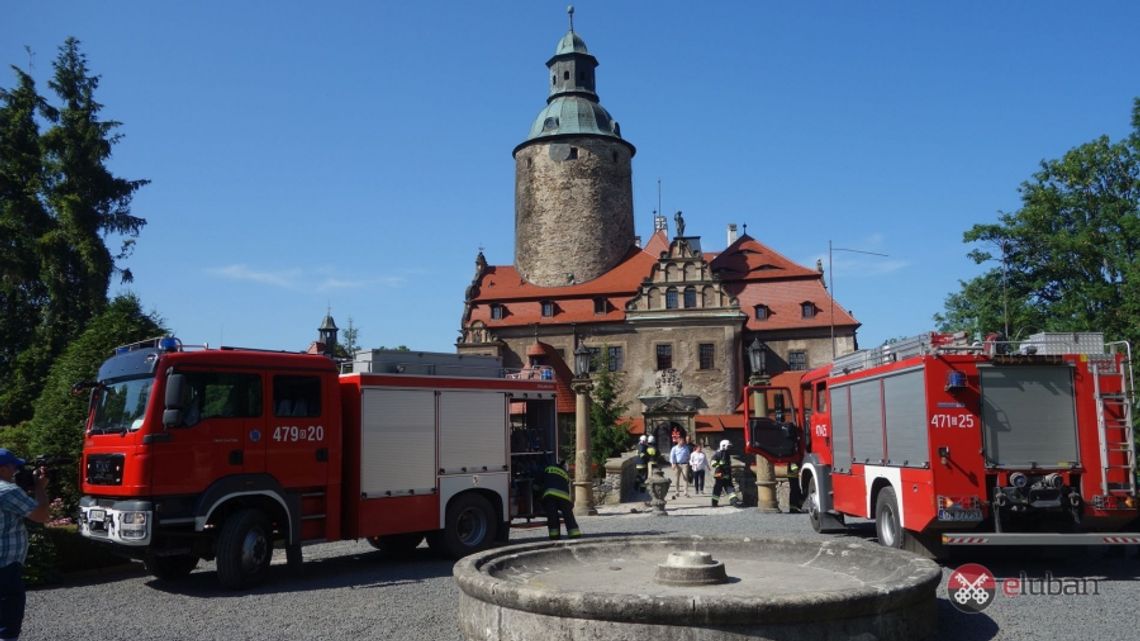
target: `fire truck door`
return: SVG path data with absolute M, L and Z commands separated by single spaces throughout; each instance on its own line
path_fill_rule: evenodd
M 216 479 L 235 474 L 258 472 L 264 469 L 263 445 L 259 443 L 265 431 L 265 418 L 261 375 L 255 372 L 225 371 L 178 371 L 183 376 L 186 400 L 180 424 L 167 427 L 162 438 L 155 441 L 152 447 L 154 488 L 157 493 L 199 492 Z
M 285 488 L 321 487 L 325 485 L 328 477 L 329 443 L 335 426 L 328 424 L 327 417 L 335 415 L 331 407 L 323 407 L 322 399 L 336 399 L 335 393 L 322 394 L 322 384 L 335 385 L 335 379 L 308 373 L 276 374 L 271 377 L 270 424 L 266 439 L 266 469 Z

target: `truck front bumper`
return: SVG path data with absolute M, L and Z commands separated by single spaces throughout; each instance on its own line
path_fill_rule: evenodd
M 976 533 L 963 532 L 965 533 L 942 533 L 941 540 L 944 545 L 961 546 L 1024 546 L 1075 545 L 1140 545 L 1140 533 L 1133 532 L 1107 533 Z
M 79 534 L 92 539 L 102 540 L 129 546 L 146 546 L 150 544 L 153 532 L 154 506 L 150 501 L 97 499 L 85 495 L 79 500 Z

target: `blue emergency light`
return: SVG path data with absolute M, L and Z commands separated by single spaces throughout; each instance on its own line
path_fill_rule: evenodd
M 946 387 L 947 390 L 956 389 L 964 389 L 967 385 L 967 377 L 964 372 L 956 371 L 952 371 L 948 373 Z
M 165 351 L 177 351 L 180 343 L 178 339 L 172 336 L 168 336 L 160 339 L 159 344 L 159 348 Z

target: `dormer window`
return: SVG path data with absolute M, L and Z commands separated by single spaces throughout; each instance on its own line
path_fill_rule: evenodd
M 553 317 L 555 314 L 555 305 L 553 301 L 546 300 L 541 302 L 541 315 L 544 317 Z
M 803 319 L 814 319 L 817 313 L 817 309 L 814 303 L 808 301 L 801 304 L 801 313 Z
M 602 297 L 597 297 L 593 299 L 594 309 L 594 313 L 598 315 L 607 313 L 608 309 L 608 303 L 606 298 Z
M 754 306 L 754 316 L 756 320 L 760 321 L 764 321 L 768 319 L 770 314 L 769 308 L 763 304 L 759 304 Z
M 502 320 L 506 314 L 506 310 L 505 306 L 497 303 L 490 305 L 490 315 L 492 320 Z

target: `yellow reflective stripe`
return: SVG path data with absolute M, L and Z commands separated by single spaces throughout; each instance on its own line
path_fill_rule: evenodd
M 559 476 L 568 481 L 570 480 L 567 472 L 558 466 L 548 466 L 545 471 L 548 473 L 553 474 Z
M 571 538 L 580 537 L 582 534 L 580 530 L 576 529 L 573 529 L 568 532 L 568 534 Z
M 572 500 L 569 494 L 561 490 L 553 489 L 546 489 L 543 495 L 543 498 L 550 496 L 568 501 Z

